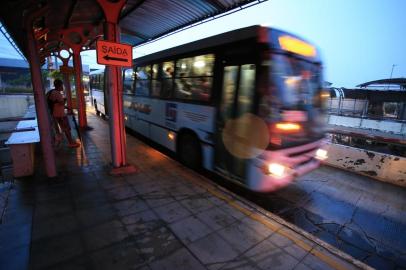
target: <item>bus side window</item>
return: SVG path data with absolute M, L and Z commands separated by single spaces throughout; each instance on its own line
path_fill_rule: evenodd
M 130 95 L 134 94 L 134 84 L 135 74 L 133 70 L 134 69 L 127 69 L 123 70 L 123 89 L 124 94 L 130 94 Z
M 210 99 L 213 79 L 214 54 L 207 54 L 178 60 L 176 64 L 175 89 L 175 97 L 181 99 L 191 100 L 198 101 L 209 101 Z
M 135 73 L 136 80 L 135 91 L 136 95 L 141 96 L 149 96 L 150 89 L 150 85 L 151 79 L 150 81 L 151 74 L 151 70 L 150 66 L 145 66 L 143 67 L 137 67 L 136 70 L 136 75 Z
M 158 97 L 160 96 L 161 86 L 161 81 L 160 79 L 162 75 L 161 74 L 161 70 L 160 72 L 161 66 L 163 64 L 154 64 L 152 67 L 152 77 L 151 92 L 151 96 L 154 97 Z
M 100 90 L 105 92 L 104 85 L 104 74 L 100 74 L 99 77 L 99 88 Z
M 161 76 L 162 86 L 160 94 L 161 99 L 162 98 L 170 98 L 172 94 L 173 84 L 174 67 L 174 63 L 172 62 L 164 62 L 162 65 L 162 71 L 161 69 L 162 77 Z

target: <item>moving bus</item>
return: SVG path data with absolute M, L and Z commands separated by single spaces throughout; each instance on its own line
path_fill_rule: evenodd
M 175 152 L 182 163 L 193 168 L 202 167 L 232 181 L 242 184 L 255 191 L 265 192 L 272 191 L 287 185 L 296 177 L 304 174 L 318 167 L 321 160 L 327 158 L 327 152 L 323 149 L 324 127 L 324 99 L 329 97 L 322 90 L 322 68 L 318 53 L 313 45 L 295 36 L 278 30 L 260 26 L 252 26 L 214 36 L 142 57 L 135 60 L 133 68 L 123 70 L 124 111 L 126 126 L 168 149 Z M 99 111 L 103 98 L 96 99 L 95 104 Z

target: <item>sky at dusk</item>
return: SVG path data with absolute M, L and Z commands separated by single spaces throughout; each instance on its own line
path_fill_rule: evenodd
M 133 53 L 136 57 L 238 28 L 256 24 L 263 24 L 293 33 L 313 43 L 320 49 L 325 69 L 325 79 L 337 87 L 352 87 L 363 82 L 390 77 L 393 63 L 395 65 L 392 77 L 406 77 L 406 24 L 403 13 L 406 9 L 406 1 L 402 0 L 270 0 L 268 1 L 233 14 L 189 29 L 147 45 L 135 48 Z M 0 42 L 0 57 L 15 58 L 21 58 L 2 36 Z M 88 64 L 92 67 L 97 67 L 94 52 L 87 52 L 82 54 L 84 64 Z

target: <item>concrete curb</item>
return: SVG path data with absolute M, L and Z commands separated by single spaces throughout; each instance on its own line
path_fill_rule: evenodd
M 324 164 L 367 176 L 373 179 L 389 183 L 403 187 L 406 187 L 406 158 L 367 150 L 338 144 L 329 143 L 325 146 L 328 151 L 328 159 L 323 162 Z

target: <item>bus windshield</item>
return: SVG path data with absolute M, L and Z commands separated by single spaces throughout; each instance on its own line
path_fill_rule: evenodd
M 298 59 L 294 57 L 281 54 L 274 54 L 272 58 L 271 79 L 273 82 L 277 93 L 275 93 L 282 108 L 280 109 L 301 110 L 308 110 L 311 108 L 319 108 L 323 105 L 319 97 L 322 89 L 321 70 L 319 65 Z

